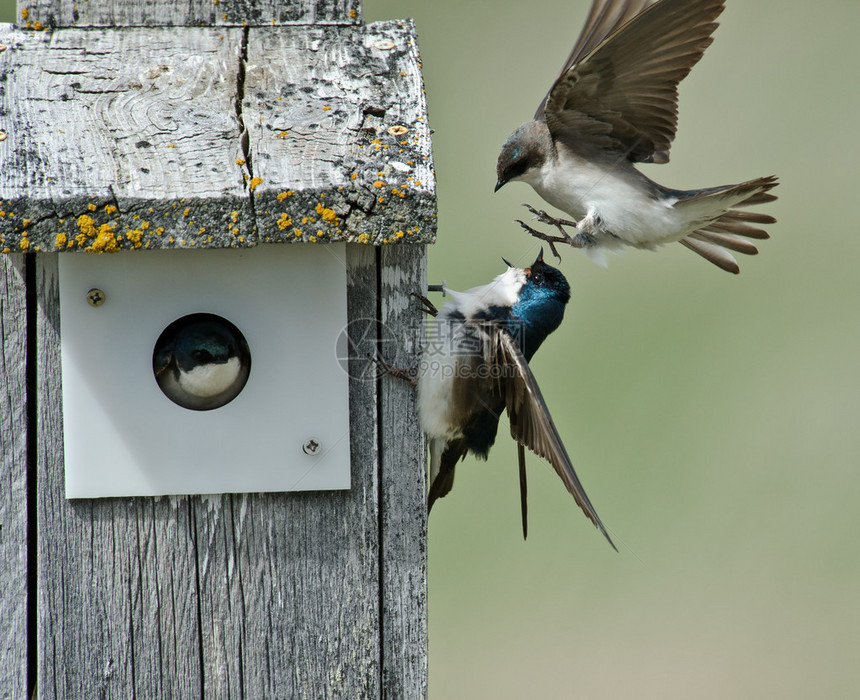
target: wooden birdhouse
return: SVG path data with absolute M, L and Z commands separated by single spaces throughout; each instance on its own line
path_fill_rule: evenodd
M 19 24 L 0 26 L 0 288 L 2 460 L 0 622 L 9 642 L 0 648 L 0 686 L 12 697 L 216 698 L 418 698 L 426 696 L 426 527 L 424 446 L 409 385 L 380 375 L 369 358 L 379 353 L 401 365 L 415 364 L 423 321 L 407 294 L 426 290 L 425 246 L 436 238 L 435 183 L 416 35 L 409 20 L 362 24 L 360 0 L 306 0 L 191 3 L 41 0 L 19 8 Z

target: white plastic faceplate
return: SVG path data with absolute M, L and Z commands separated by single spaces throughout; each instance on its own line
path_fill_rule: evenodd
M 268 245 L 244 250 L 137 251 L 115 255 L 65 254 L 59 256 L 66 498 L 348 489 L 350 485 L 348 376 L 336 357 L 335 342 L 347 323 L 345 245 Z M 252 358 L 250 376 L 242 392 L 226 406 L 206 411 L 187 410 L 173 403 L 158 389 L 152 369 L 153 348 L 162 330 L 175 319 L 196 312 L 217 314 L 236 324 L 247 340 Z M 105 292 L 105 304 L 94 308 L 87 301 L 87 292 L 95 287 Z M 306 455 L 302 447 L 312 438 L 320 444 L 317 454 Z

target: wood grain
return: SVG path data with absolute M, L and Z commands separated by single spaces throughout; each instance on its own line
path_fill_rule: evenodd
M 0 256 L 0 340 L 3 354 L 0 360 L 0 562 L 0 693 L 0 697 L 23 698 L 27 695 L 28 631 L 28 546 L 27 455 L 28 437 L 27 412 L 28 404 L 26 374 L 27 353 L 26 296 L 24 255 Z
M 28 9 L 27 17 L 18 16 L 19 27 L 32 29 L 37 21 L 47 28 L 123 26 L 247 26 L 297 24 L 356 24 L 361 22 L 361 1 L 357 0 L 190 0 L 179 4 L 165 0 L 147 0 L 131 3 L 120 0 L 107 0 L 84 2 L 73 0 L 35 0 L 35 2 L 19 2 L 19 9 Z
M 0 42 L 10 47 L 0 54 L 0 127 L 8 136 L 0 145 L 0 251 L 72 251 L 105 252 L 152 248 L 240 247 L 263 241 L 316 242 L 339 241 L 379 244 L 433 241 L 436 229 L 435 184 L 417 48 L 411 22 L 386 22 L 362 27 L 298 27 L 258 29 L 166 28 L 63 30 L 51 34 L 0 30 Z
M 412 22 L 381 22 L 360 28 L 262 29 L 250 32 L 243 116 L 250 135 L 250 152 L 254 175 L 263 179 L 254 196 L 259 234 L 264 241 L 305 240 L 345 240 L 377 244 L 434 241 L 436 226 L 435 185 L 419 57 Z
M 427 529 L 425 440 L 418 422 L 415 390 L 404 380 L 388 376 L 382 378 L 381 395 L 381 521 L 383 638 L 383 675 L 387 698 L 423 699 L 427 692 Z M 394 356 L 387 358 L 394 366 L 416 369 L 424 339 L 425 318 L 409 292 L 426 293 L 426 251 L 424 246 L 389 246 L 381 249 L 381 322 L 396 339 Z

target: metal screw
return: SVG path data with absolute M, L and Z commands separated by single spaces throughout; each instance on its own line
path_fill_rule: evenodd
M 7 133 L 3 131 L 0 131 L 0 141 L 5 141 L 7 137 Z
M 98 307 L 104 304 L 106 297 L 105 293 L 100 289 L 94 288 L 89 290 L 86 297 L 89 304 L 94 307 Z
M 380 40 L 375 42 L 374 46 L 378 49 L 383 50 L 389 50 L 395 47 L 395 45 L 392 41 Z
M 387 130 L 389 134 L 397 136 L 405 134 L 408 132 L 408 128 L 402 125 L 395 125 L 388 128 Z
M 307 440 L 303 446 L 302 449 L 305 454 L 312 455 L 318 454 L 321 448 L 321 445 L 319 441 L 313 438 Z

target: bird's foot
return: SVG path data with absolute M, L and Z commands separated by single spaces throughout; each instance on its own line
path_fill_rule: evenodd
M 562 236 L 552 236 L 546 233 L 540 231 L 528 225 L 520 220 L 516 220 L 522 227 L 526 231 L 531 235 L 547 243 L 556 258 L 561 262 L 561 257 L 555 246 L 556 242 L 570 245 L 574 247 L 582 247 L 577 242 L 575 238 L 571 238 L 565 231 Z
M 399 368 L 391 365 L 380 357 L 368 354 L 366 358 L 376 365 L 379 371 L 379 376 L 384 376 L 386 375 L 401 379 L 410 383 L 413 388 L 417 387 L 417 368 L 413 369 Z
M 593 235 L 603 229 L 603 220 L 599 212 L 595 210 L 590 210 L 586 216 L 575 225 L 579 233 L 593 241 Z
M 413 292 L 409 295 L 415 298 L 421 305 L 420 310 L 433 317 L 438 316 L 438 308 L 426 297 L 417 293 Z
M 543 210 L 538 210 L 528 204 L 523 204 L 538 222 L 552 226 L 558 229 L 562 236 L 567 236 L 568 235 L 564 228 L 566 226 L 576 227 L 578 226 L 577 222 L 553 217 Z

